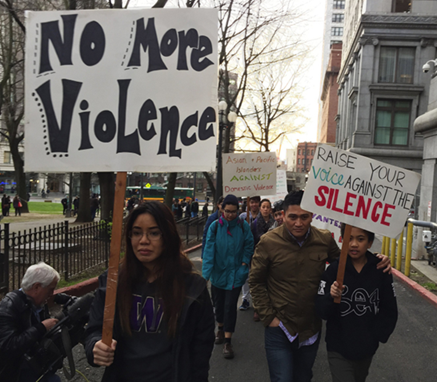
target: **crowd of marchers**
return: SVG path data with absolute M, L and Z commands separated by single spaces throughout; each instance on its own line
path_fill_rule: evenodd
M 234 348 L 232 338 L 235 334 L 238 309 L 245 312 L 253 307 L 253 318 L 265 327 L 264 344 L 271 382 L 306 382 L 312 380 L 312 370 L 321 339 L 322 319 L 328 321 L 325 339 L 333 382 L 364 382 L 379 344 L 387 342 L 396 325 L 397 309 L 389 258 L 370 252 L 375 234 L 352 226 L 343 286 L 336 282 L 340 250 L 330 232 L 311 226 L 312 213 L 301 208 L 303 192 L 298 191 L 273 204 L 267 199 L 251 196 L 246 207 L 235 195 L 229 194 L 219 199 L 205 226 L 202 248 L 202 275 L 198 274 L 183 250 L 175 223 L 180 213 L 189 210 L 190 217 L 199 213 L 199 201 L 174 202 L 172 209 L 159 202 L 146 202 L 131 210 L 125 228 L 126 251 L 120 262 L 113 333 L 111 343 L 103 343 L 102 336 L 106 294 L 107 272 L 101 275 L 90 312 L 84 344 L 88 361 L 92 366 L 106 367 L 102 381 L 140 381 L 169 382 L 208 381 L 209 362 L 214 345 L 222 345 L 224 358 L 231 359 L 243 349 Z M 59 274 L 51 266 L 41 263 L 28 268 L 20 290 L 11 292 L 0 302 L 0 380 L 16 382 L 59 381 L 54 369 L 40 376 L 26 360 L 57 321 L 49 316 L 45 305 L 59 281 Z

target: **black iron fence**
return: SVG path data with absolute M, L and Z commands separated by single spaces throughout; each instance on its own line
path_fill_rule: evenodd
M 108 259 L 110 242 L 107 225 L 105 221 L 83 224 L 79 226 L 69 227 L 69 221 L 64 222 L 15 233 L 10 231 L 9 224 L 4 224 L 4 228 L 0 230 L 0 291 L 5 292 L 19 288 L 23 276 L 28 266 L 43 261 L 53 267 L 67 280 L 71 277 L 100 264 L 107 263 Z
M 32 229 L 17 233 L 11 232 L 9 224 L 4 224 L 4 228 L 0 229 L 0 292 L 6 292 L 19 288 L 26 269 L 31 265 L 43 261 L 56 269 L 65 280 L 95 266 L 102 264 L 108 265 L 110 245 L 110 226 L 104 221 L 88 223 L 73 227 L 69 226 L 69 221 Z M 206 217 L 198 217 L 194 218 L 188 218 L 177 221 L 177 228 L 185 247 L 188 248 L 192 242 L 200 242 L 202 238 Z M 124 243 L 121 251 L 124 252 Z
M 197 217 L 193 218 L 185 218 L 180 220 L 176 222 L 177 226 L 178 232 L 186 249 L 188 247 L 190 242 L 196 241 L 197 242 L 201 241 L 203 234 L 204 227 L 207 219 L 206 217 Z

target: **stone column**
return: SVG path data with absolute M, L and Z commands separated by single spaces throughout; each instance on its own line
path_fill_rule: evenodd
M 437 129 L 437 73 L 435 73 L 431 81 L 430 90 L 430 94 L 428 111 L 416 119 L 414 123 L 414 129 L 415 133 L 422 133 L 424 138 L 422 174 L 421 182 L 420 203 L 418 214 L 418 220 L 437 222 Z M 426 257 L 426 253 L 422 239 L 422 229 L 419 227 L 415 227 L 415 233 L 414 248 L 417 253 L 417 258 L 422 258 Z

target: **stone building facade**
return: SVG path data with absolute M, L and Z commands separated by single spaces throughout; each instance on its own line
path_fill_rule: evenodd
M 437 1 L 413 0 L 406 3 L 400 0 L 349 0 L 346 4 L 346 9 L 343 45 L 342 64 L 338 79 L 339 83 L 339 104 L 337 120 L 336 146 L 381 161 L 419 172 L 422 168 L 423 134 L 414 131 L 413 124 L 416 117 L 427 110 L 429 94 L 429 77 L 422 72 L 422 66 L 427 60 L 435 58 L 437 42 Z

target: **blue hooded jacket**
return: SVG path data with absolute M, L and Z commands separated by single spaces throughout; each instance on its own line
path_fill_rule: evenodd
M 211 282 L 215 287 L 226 290 L 231 290 L 244 284 L 249 274 L 249 265 L 254 249 L 254 243 L 253 236 L 248 223 L 238 217 L 231 221 L 228 221 L 221 217 L 212 223 L 208 231 L 203 257 L 202 273 L 204 278 L 207 280 L 211 279 Z M 242 263 L 246 263 L 243 267 Z

